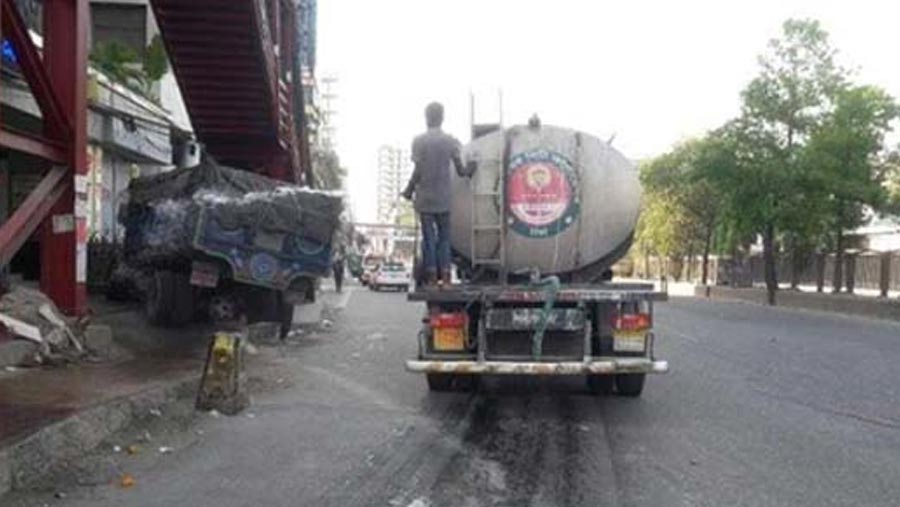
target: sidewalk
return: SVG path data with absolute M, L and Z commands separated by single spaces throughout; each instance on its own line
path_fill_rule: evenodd
M 102 301 L 91 301 L 92 322 L 110 326 L 118 352 L 111 361 L 95 363 L 85 362 L 53 367 L 0 369 L 0 497 L 10 490 L 28 487 L 59 464 L 87 453 L 114 433 L 126 427 L 133 421 L 180 398 L 194 395 L 202 368 L 207 334 L 212 331 L 203 325 L 181 329 L 154 328 L 146 324 L 140 308 L 133 305 L 112 304 Z

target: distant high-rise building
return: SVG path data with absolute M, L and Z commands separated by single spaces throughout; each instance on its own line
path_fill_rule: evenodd
M 380 147 L 378 151 L 377 184 L 377 221 L 383 223 L 395 223 L 402 212 L 399 194 L 403 191 L 412 171 L 412 165 L 408 150 L 403 149 L 392 146 L 385 145 Z

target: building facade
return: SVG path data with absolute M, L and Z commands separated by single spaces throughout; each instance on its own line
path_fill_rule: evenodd
M 404 215 L 403 203 L 400 199 L 400 194 L 404 189 L 412 173 L 412 164 L 408 150 L 387 145 L 382 145 L 378 151 L 377 167 L 376 204 L 376 218 L 379 223 L 392 224 L 398 223 L 399 218 Z

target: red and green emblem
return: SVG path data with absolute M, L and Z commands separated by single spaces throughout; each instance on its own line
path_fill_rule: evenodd
M 576 190 L 576 177 L 572 164 L 559 153 L 541 149 L 515 154 L 510 160 L 507 181 L 507 197 L 509 209 L 508 221 L 512 229 L 521 234 L 530 237 L 551 237 L 563 231 L 577 219 L 580 205 Z

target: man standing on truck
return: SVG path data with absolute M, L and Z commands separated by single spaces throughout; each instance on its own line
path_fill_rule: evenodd
M 449 284 L 451 280 L 450 227 L 450 213 L 452 198 L 450 191 L 451 185 L 451 162 L 460 176 L 470 177 L 474 169 L 474 165 L 470 168 L 464 167 L 460 155 L 461 145 L 454 137 L 443 132 L 441 128 L 444 112 L 443 107 L 440 103 L 432 102 L 425 109 L 427 131 L 415 138 L 412 144 L 411 157 L 414 164 L 414 170 L 406 188 L 402 193 L 403 197 L 411 201 L 415 195 L 414 207 L 419 216 L 422 229 L 422 263 L 426 284 L 432 285 L 439 279 L 444 284 Z

